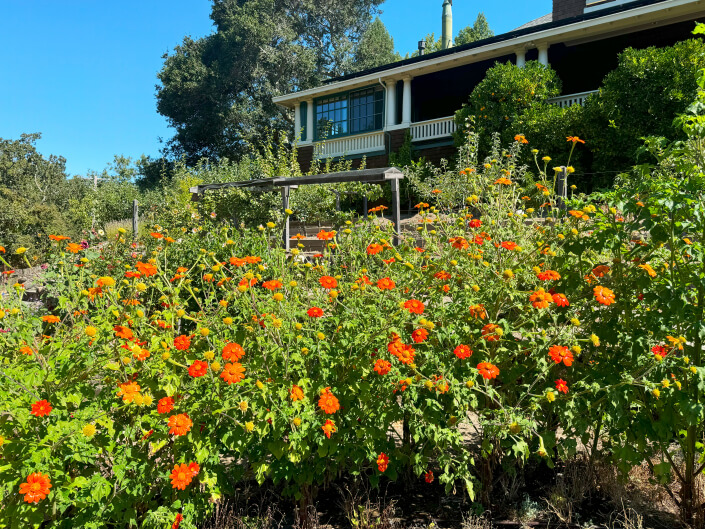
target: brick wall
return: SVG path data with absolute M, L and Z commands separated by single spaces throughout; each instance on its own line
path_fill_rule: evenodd
M 582 15 L 586 4 L 586 0 L 553 0 L 553 21 L 559 20 L 576 16 Z

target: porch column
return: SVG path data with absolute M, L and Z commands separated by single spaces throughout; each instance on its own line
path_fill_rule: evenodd
M 396 125 L 396 80 L 390 80 L 386 82 L 387 108 L 387 113 L 386 126 L 388 127 Z
M 548 56 L 548 51 L 549 45 L 545 43 L 544 44 L 540 44 L 538 47 L 538 57 L 539 63 L 544 65 L 547 66 L 549 65 Z
M 296 102 L 294 108 L 295 115 L 294 118 L 295 121 L 294 126 L 294 141 L 300 141 L 301 139 L 301 115 L 300 102 Z
M 307 131 L 306 142 L 313 142 L 315 137 L 314 130 L 314 106 L 313 101 L 314 100 L 310 99 L 306 101 L 307 105 Z
M 411 124 L 412 109 L 411 94 L 411 77 L 407 77 L 403 79 L 403 104 L 402 121 L 402 125 L 409 127 Z
M 524 67 L 526 63 L 526 50 L 524 49 L 520 49 L 515 52 L 516 54 L 516 66 L 520 68 Z

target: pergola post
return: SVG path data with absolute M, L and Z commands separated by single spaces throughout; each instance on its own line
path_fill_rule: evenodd
M 290 227 L 289 216 L 286 212 L 287 209 L 289 209 L 290 186 L 284 186 L 281 188 L 282 200 L 283 208 L 285 216 L 283 232 L 284 247 L 286 251 L 290 251 Z
M 135 198 L 133 201 L 133 217 L 132 222 L 133 236 L 133 240 L 136 241 L 138 240 L 138 223 L 139 213 L 138 202 Z
M 400 245 L 401 241 L 400 210 L 400 185 L 398 179 L 394 179 L 390 180 L 392 196 L 392 218 L 396 234 L 394 237 L 393 242 L 395 246 Z
M 561 165 L 560 169 L 562 170 L 558 174 L 556 184 L 557 204 L 560 209 L 566 209 L 565 201 L 567 200 L 567 182 L 568 172 L 567 167 Z

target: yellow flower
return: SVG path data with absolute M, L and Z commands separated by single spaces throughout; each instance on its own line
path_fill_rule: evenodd
M 320 340 L 324 340 L 325 338 L 325 334 L 321 333 L 323 332 L 318 332 L 317 334 L 317 338 Z
M 147 406 L 151 406 L 153 402 L 153 397 L 150 395 L 144 395 L 142 405 Z
M 475 384 L 473 380 L 468 380 L 465 385 L 468 389 L 472 389 L 473 388 Z
M 221 365 L 219 362 L 215 361 L 210 364 L 210 367 L 212 371 L 217 373 L 218 372 L 221 370 Z
M 264 389 L 264 384 L 259 380 L 257 380 L 256 383 L 257 388 L 261 390 Z
M 241 401 L 239 404 L 239 409 L 243 412 L 247 411 L 248 407 L 248 402 L 246 401 Z
M 270 221 L 271 222 L 267 222 L 266 227 L 272 229 L 276 227 L 276 225 L 275 223 Z
M 309 349 L 307 347 L 303 347 L 301 350 L 302 354 L 307 355 L 309 353 Z
M 88 438 L 92 438 L 96 433 L 97 430 L 94 424 L 87 424 L 83 427 L 82 431 L 83 435 Z
M 697 374 L 697 368 L 695 366 L 691 366 L 690 369 L 690 370 L 693 374 Z
M 224 319 L 223 317 L 223 323 L 226 325 L 230 325 L 233 323 L 233 319 L 229 317 L 225 317 Z
M 329 292 L 329 296 L 332 298 L 337 298 L 338 296 L 338 291 L 334 290 L 332 290 Z
M 166 361 L 167 360 L 170 358 L 170 353 L 168 352 L 164 352 L 161 356 L 162 360 Z
M 670 382 L 666 379 L 663 379 L 661 383 L 662 387 L 667 388 L 671 387 L 670 386 Z
M 140 309 L 139 308 L 136 312 L 136 315 L 141 318 L 142 317 L 144 317 L 144 312 Z
M 27 250 L 28 249 L 24 247 L 20 247 L 16 249 L 15 254 L 18 255 L 23 255 Z
M 254 429 L 254 423 L 251 421 L 249 421 L 245 423 L 245 428 L 248 433 L 253 431 Z
M 596 347 L 600 346 L 600 340 L 598 336 L 594 334 L 591 334 L 589 338 L 590 340 L 593 344 Z
M 660 392 L 659 389 L 656 388 L 652 390 L 652 393 L 657 400 L 660 396 Z
M 579 345 L 575 345 L 571 347 L 571 349 L 576 355 L 580 355 L 582 351 L 581 347 Z
M 279 302 L 283 301 L 284 297 L 283 293 L 279 292 L 278 292 L 273 295 L 273 299 L 278 302 Z
M 556 398 L 555 394 L 553 391 L 549 390 L 546 394 L 546 399 L 550 402 L 554 402 Z
M 183 317 L 185 314 L 186 313 L 185 310 L 181 309 L 178 309 L 176 312 L 177 317 Z
M 472 285 L 472 287 L 471 287 L 473 291 L 477 292 L 481 289 L 480 288 L 479 286 L 475 284 L 476 285 Z
M 122 228 L 118 228 L 118 232 L 121 234 L 125 234 L 127 231 L 126 229 L 121 227 Z
M 547 163 L 551 161 L 553 159 L 549 156 L 544 156 L 543 158 L 542 156 L 542 161 L 546 162 Z
M 503 278 L 507 280 L 512 279 L 514 276 L 513 270 L 507 269 L 503 271 Z
M 301 420 L 299 417 L 297 417 L 293 419 L 293 422 L 296 427 L 300 426 L 302 421 Z
M 204 327 L 200 329 L 200 334 L 204 337 L 208 336 L 210 332 L 210 330 L 209 329 Z
M 97 328 L 93 326 L 87 326 L 85 330 L 86 335 L 90 337 L 94 337 L 97 333 Z
M 215 356 L 215 355 L 214 351 L 210 350 L 211 351 L 206 351 L 204 354 L 204 358 L 208 360 L 213 360 Z
M 288 208 L 284 210 L 287 215 L 291 215 L 293 214 L 293 210 L 292 210 Z
M 228 301 L 226 300 L 220 300 L 219 303 L 219 305 L 223 307 L 227 307 L 228 305 Z

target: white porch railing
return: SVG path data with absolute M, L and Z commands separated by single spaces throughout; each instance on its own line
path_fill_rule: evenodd
M 368 153 L 385 150 L 384 132 L 375 132 L 373 133 L 328 140 L 324 142 L 317 142 L 314 146 L 314 152 L 317 159 L 322 159 Z
M 598 92 L 598 90 L 589 91 L 566 95 L 550 99 L 546 102 L 559 106 L 561 108 L 571 106 L 577 104 L 582 106 L 585 102 L 586 98 L 590 95 Z
M 446 137 L 451 136 L 455 131 L 457 127 L 453 116 L 426 121 L 413 123 L 412 123 L 410 128 L 412 139 L 412 141 L 420 141 Z

